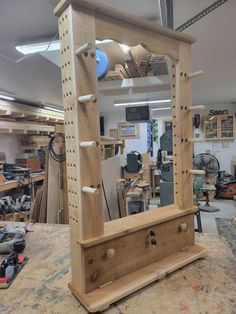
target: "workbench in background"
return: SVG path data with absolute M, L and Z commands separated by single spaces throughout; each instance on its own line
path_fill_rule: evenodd
M 36 182 L 43 181 L 45 177 L 45 176 L 41 174 L 39 175 L 34 175 L 29 178 L 19 179 L 21 180 L 15 180 L 7 181 L 3 183 L 0 184 L 0 192 L 4 192 L 15 188 L 20 187 L 31 184 Z
M 45 178 L 45 174 L 37 174 L 39 175 L 35 175 L 23 179 L 17 180 L 6 181 L 2 183 L 0 183 L 0 193 L 3 192 L 9 191 L 16 188 L 21 187 L 23 187 L 27 185 L 31 185 L 31 193 L 32 201 L 36 200 L 35 199 L 35 190 L 34 183 L 42 181 L 42 183 Z M 0 220 L 9 220 L 20 221 L 18 220 L 22 219 L 25 221 L 27 221 L 29 217 L 30 213 L 30 211 L 24 211 L 26 212 L 16 213 L 11 213 L 4 215 L 6 216 L 0 215 Z
M 155 282 L 113 305 L 103 313 L 110 314 L 172 314 L 185 313 L 196 314 L 200 313 L 219 314 L 234 314 L 236 307 L 236 259 L 229 247 L 223 239 L 212 234 L 197 234 L 197 243 L 207 248 L 208 252 L 205 259 L 196 261 L 159 281 Z M 22 313 L 26 314 L 41 313 L 45 314 L 52 313 L 84 314 L 88 312 L 83 307 L 73 296 L 67 286 L 70 279 L 69 226 L 63 225 L 35 224 L 30 228 L 34 231 L 26 235 L 27 246 L 24 254 L 29 256 L 30 260 L 9 289 L 0 291 L 0 313 L 5 313 L 17 314 Z

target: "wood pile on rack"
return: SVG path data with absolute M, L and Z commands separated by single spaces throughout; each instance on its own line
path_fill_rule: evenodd
M 20 147 L 18 147 L 22 150 L 31 150 L 44 148 L 48 146 L 49 142 L 49 136 L 47 135 L 32 135 L 29 134 L 21 136 L 20 143 Z
M 118 80 L 122 80 L 128 78 L 144 77 L 149 76 L 168 75 L 168 67 L 167 60 L 165 56 L 159 56 L 149 53 L 146 49 L 139 45 L 138 46 L 132 47 L 129 50 L 125 55 L 124 64 L 116 64 L 114 70 L 108 72 L 108 73 L 104 79 L 106 81 Z
M 54 128 L 55 124 L 64 124 L 64 114 L 59 112 L 55 112 L 37 107 L 30 106 L 24 105 L 17 103 L 13 103 L 0 100 L 0 134 L 7 134 L 11 133 L 18 134 L 37 134 L 44 133 L 48 134 L 54 132 Z

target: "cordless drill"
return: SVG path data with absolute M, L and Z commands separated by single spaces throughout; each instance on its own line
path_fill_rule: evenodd
M 4 228 L 0 228 L 0 254 L 6 254 L 10 253 L 14 251 L 18 253 L 23 251 L 25 247 L 26 243 L 23 237 L 25 237 L 24 236 L 26 232 L 26 228 L 22 227 L 8 227 Z

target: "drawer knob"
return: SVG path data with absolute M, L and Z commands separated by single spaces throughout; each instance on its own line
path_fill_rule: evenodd
M 186 223 L 181 223 L 180 226 L 180 230 L 182 231 L 186 231 L 188 227 Z
M 115 250 L 112 248 L 111 248 L 107 250 L 106 254 L 108 258 L 111 258 L 115 256 Z

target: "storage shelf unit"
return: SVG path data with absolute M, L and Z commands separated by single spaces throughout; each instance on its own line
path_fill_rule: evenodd
M 221 140 L 234 139 L 235 137 L 235 120 L 234 115 L 212 115 L 205 117 L 204 124 L 204 136 L 206 141 L 209 140 Z

